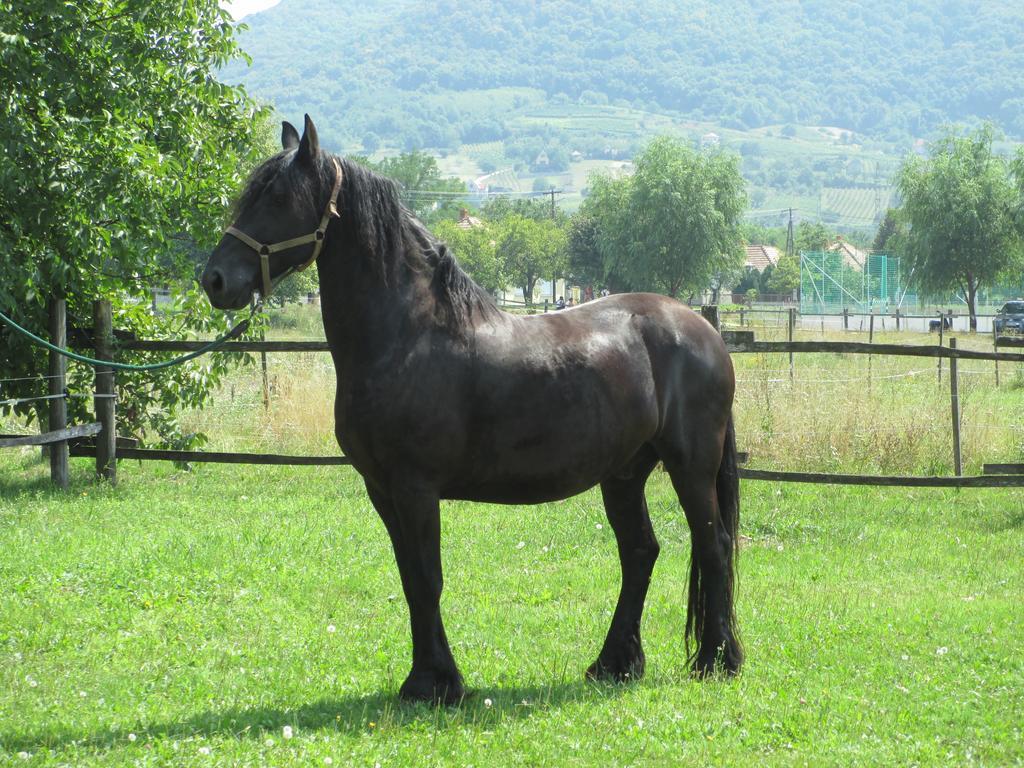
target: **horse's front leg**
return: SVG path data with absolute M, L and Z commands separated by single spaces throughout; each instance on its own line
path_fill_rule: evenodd
M 405 487 L 392 489 L 387 493 L 374 490 L 368 483 L 367 488 L 372 501 L 390 534 L 410 615 L 413 649 L 412 669 L 400 690 L 400 697 L 411 700 L 424 700 L 450 704 L 458 703 L 464 696 L 463 682 L 452 655 L 443 625 L 439 604 L 443 583 L 440 550 L 440 520 L 439 499 L 435 493 Z

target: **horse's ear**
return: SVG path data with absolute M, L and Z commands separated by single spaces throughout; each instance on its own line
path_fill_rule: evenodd
M 317 159 L 320 150 L 318 136 L 316 127 L 307 113 L 304 118 L 305 122 L 303 134 L 298 147 L 297 160 L 301 162 L 311 163 Z
M 282 121 L 282 130 L 281 135 L 282 149 L 289 150 L 295 149 L 299 146 L 300 138 L 296 128 L 292 124 L 287 121 Z

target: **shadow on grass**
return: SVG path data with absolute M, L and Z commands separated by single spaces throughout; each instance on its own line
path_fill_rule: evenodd
M 41 454 L 38 447 L 33 447 L 30 455 L 26 453 L 15 457 L 8 457 L 7 464 L 0 473 L 0 496 L 7 498 L 26 495 L 49 497 L 59 497 L 68 493 L 54 487 L 49 477 L 49 459 L 40 458 Z
M 4 456 L 4 462 L 0 466 L 0 497 L 7 498 L 28 497 L 45 500 L 66 500 L 84 490 L 92 492 L 96 488 L 112 493 L 114 487 L 99 478 L 93 470 L 94 461 L 76 457 L 70 460 L 69 473 L 69 487 L 65 489 L 56 488 L 51 481 L 49 457 L 43 457 L 39 447 L 32 447 L 29 452 L 24 449 L 12 449 L 22 451 L 21 455 Z
M 69 746 L 79 749 L 108 749 L 129 744 L 129 733 L 135 733 L 139 744 L 154 740 L 223 737 L 242 739 L 260 739 L 280 736 L 285 725 L 302 732 L 314 731 L 350 735 L 418 724 L 440 729 L 478 724 L 498 723 L 508 719 L 527 719 L 537 714 L 577 701 L 596 701 L 617 696 L 630 689 L 631 685 L 615 685 L 581 680 L 554 684 L 505 688 L 494 687 L 471 690 L 460 705 L 448 707 L 402 702 L 393 691 L 321 700 L 296 707 L 255 707 L 203 712 L 176 722 L 137 725 L 118 729 L 101 728 L 90 733 L 59 726 L 34 733 L 0 733 L 0 751 L 31 753 L 46 749 L 59 751 Z
M 1007 515 L 1004 521 L 993 527 L 994 531 L 1000 533 L 1018 529 L 1024 527 L 1024 510 L 1018 510 Z

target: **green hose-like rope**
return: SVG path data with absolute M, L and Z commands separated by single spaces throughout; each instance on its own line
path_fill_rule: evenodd
M 0 320 L 40 346 L 74 360 L 96 367 L 106 367 L 118 370 L 135 371 L 152 371 L 179 365 L 216 349 L 245 331 L 248 327 L 252 318 L 259 309 L 261 304 L 255 304 L 248 317 L 233 327 L 230 331 L 195 351 L 174 359 L 152 364 L 136 365 L 88 357 L 57 346 L 26 329 L 4 314 L 0 312 Z

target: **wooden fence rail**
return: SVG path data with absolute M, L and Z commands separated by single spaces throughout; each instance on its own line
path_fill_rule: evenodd
M 115 384 L 113 371 L 108 368 L 97 369 L 95 410 L 98 423 L 68 428 L 63 422 L 46 434 L 25 436 L 0 436 L 0 446 L 53 444 L 62 448 L 64 456 L 96 458 L 97 473 L 113 482 L 116 478 L 116 459 L 302 466 L 329 466 L 350 465 L 350 460 L 343 456 L 304 456 L 227 452 L 142 449 L 116 436 Z M 935 345 L 908 345 L 826 341 L 757 341 L 752 331 L 726 331 L 722 333 L 731 352 L 772 354 L 819 353 L 882 355 L 960 360 L 983 360 L 1024 364 L 1024 353 L 998 352 L 999 346 L 1024 347 L 1024 338 L 993 337 L 994 352 L 987 352 Z M 1019 465 L 986 464 L 983 476 L 963 477 L 878 476 L 740 469 L 740 477 L 750 480 L 888 486 L 970 488 L 991 487 L 1024 487 L 1024 469 Z M 113 360 L 119 351 L 178 353 L 195 351 L 209 342 L 175 340 L 155 341 L 134 339 L 111 329 L 109 303 L 100 299 L 94 306 L 94 327 L 90 333 L 72 333 L 72 343 L 84 341 L 95 348 L 97 358 Z M 217 351 L 231 353 L 259 353 L 328 352 L 327 341 L 309 340 L 305 341 L 233 341 L 225 344 Z M 55 302 L 51 322 L 51 338 L 64 345 L 63 302 Z M 51 470 L 55 484 L 63 486 L 67 484 L 66 459 L 62 475 L 58 459 Z M 718 328 L 718 307 L 704 307 L 701 312 Z M 960 412 L 954 391 L 951 401 L 952 418 L 956 424 Z M 95 444 L 83 444 L 80 438 L 97 437 Z M 779 311 L 788 314 L 792 328 L 793 310 L 788 308 Z M 60 371 L 56 361 L 51 359 L 51 371 Z
M 1017 362 L 1024 362 L 1024 353 L 987 352 L 978 350 L 956 349 L 935 345 L 872 344 L 864 342 L 808 341 L 755 341 L 751 331 L 724 331 L 724 335 L 731 353 L 828 353 L 881 355 Z M 226 343 L 218 349 L 218 353 L 293 352 L 330 352 L 327 341 L 243 341 Z M 122 341 L 117 345 L 116 350 L 158 352 L 191 352 L 202 348 L 208 341 L 138 341 Z M 999 346 L 1024 346 L 1012 338 L 1005 344 L 1000 336 Z

